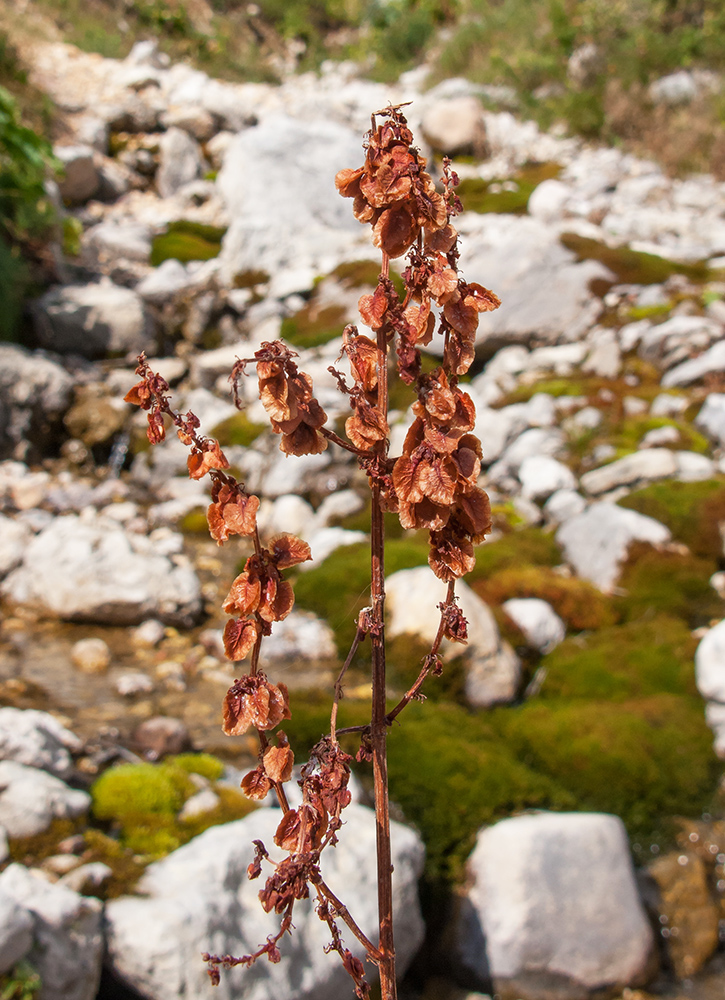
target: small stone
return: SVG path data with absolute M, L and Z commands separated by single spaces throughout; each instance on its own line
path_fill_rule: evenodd
M 135 730 L 133 734 L 133 743 L 147 759 L 156 760 L 168 754 L 177 754 L 191 748 L 191 738 L 187 727 L 181 720 L 165 716 L 154 716 L 142 722 Z
M 564 640 L 566 632 L 566 625 L 546 601 L 536 598 L 516 598 L 508 600 L 502 605 L 503 609 L 521 630 L 531 646 L 543 653 L 548 653 Z
M 76 642 L 71 649 L 71 658 L 76 667 L 82 672 L 90 674 L 100 674 L 105 672 L 110 664 L 111 658 L 109 647 L 103 639 L 97 638 L 86 638 Z
M 131 639 L 134 644 L 147 647 L 155 647 L 161 642 L 165 634 L 165 628 L 163 624 L 156 619 L 149 619 L 142 623 L 131 631 Z
M 72 789 L 62 781 L 43 771 L 11 761 L 0 761 L 0 822 L 10 838 L 21 838 L 34 836 L 45 831 L 54 819 L 66 819 L 78 817 L 87 811 L 90 806 L 90 796 L 85 792 Z
M 113 870 L 106 864 L 102 862 L 91 862 L 79 866 L 70 871 L 59 879 L 59 884 L 64 886 L 82 895 L 93 895 L 113 874 Z
M 219 806 L 220 802 L 218 795 L 210 788 L 204 788 L 189 798 L 185 803 L 179 814 L 180 821 L 187 821 L 214 810 Z
M 151 693 L 154 689 L 153 681 L 145 674 L 140 671 L 135 670 L 131 670 L 123 673 L 115 679 L 114 686 L 119 695 L 123 697 L 132 698 L 142 694 L 146 694 Z

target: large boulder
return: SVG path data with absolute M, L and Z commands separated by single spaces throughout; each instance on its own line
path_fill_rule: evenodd
M 300 121 L 281 115 L 270 115 L 261 123 L 238 134 L 229 144 L 217 182 L 232 222 L 223 242 L 221 257 L 223 279 L 230 285 L 236 273 L 262 269 L 274 276 L 285 270 L 291 275 L 301 268 L 310 276 L 300 278 L 301 286 L 288 291 L 305 290 L 315 275 L 331 270 L 337 262 L 339 251 L 356 241 L 363 242 L 360 225 L 353 218 L 351 201 L 335 196 L 334 175 L 342 168 L 360 166 L 364 156 L 359 137 L 353 130 L 331 121 Z
M 567 520 L 559 528 L 555 536 L 567 559 L 579 576 L 589 580 L 604 591 L 611 591 L 616 583 L 621 565 L 626 558 L 629 547 L 635 541 L 647 542 L 653 545 L 663 545 L 671 539 L 670 531 L 659 522 L 646 516 L 605 501 L 593 504 L 582 513 Z
M 595 261 L 576 262 L 574 255 L 559 242 L 557 229 L 538 219 L 508 215 L 488 215 L 482 217 L 464 216 L 461 221 L 462 241 L 461 266 L 466 274 L 485 276 L 485 282 L 502 300 L 501 308 L 479 317 L 477 344 L 484 354 L 491 355 L 505 344 L 527 344 L 532 341 L 549 344 L 577 340 L 594 324 L 602 304 L 591 295 L 590 284 L 594 279 L 612 280 L 611 272 Z
M 42 874 L 35 874 L 19 864 L 12 864 L 0 874 L 0 913 L 8 913 L 13 904 L 20 912 L 16 918 L 24 933 L 16 935 L 14 951 L 17 959 L 24 958 L 39 974 L 42 984 L 39 1000 L 94 1000 L 97 994 L 103 957 L 102 904 L 98 899 L 84 897 L 64 886 L 49 883 Z
M 581 478 L 581 485 L 585 491 L 593 495 L 600 495 L 623 486 L 633 488 L 666 478 L 675 478 L 687 481 L 709 478 L 713 473 L 712 462 L 706 457 L 693 452 L 675 451 L 666 448 L 654 447 L 628 455 L 618 460 L 585 473 Z
M 483 158 L 487 152 L 485 121 L 483 108 L 479 99 L 471 94 L 456 97 L 439 99 L 431 104 L 424 113 L 422 123 L 422 133 L 428 143 L 436 150 L 450 156 L 465 154 Z
M 136 354 L 149 349 L 151 338 L 151 321 L 138 294 L 132 290 L 115 284 L 106 278 L 95 284 L 58 286 L 49 290 L 37 301 L 34 316 L 36 332 L 41 345 L 62 354 L 77 354 L 87 358 L 102 358 L 109 354 Z
M 468 643 L 465 647 L 444 639 L 441 648 L 442 655 L 447 661 L 463 654 L 466 672 L 466 695 L 469 703 L 476 707 L 487 707 L 494 704 L 511 702 L 516 697 L 521 681 L 521 666 L 518 658 L 509 644 L 502 640 L 493 614 L 489 608 L 465 582 L 457 580 L 456 591 L 459 605 L 468 623 Z M 428 566 L 398 571 L 386 579 L 387 634 L 389 638 L 404 635 L 414 637 L 426 645 L 432 645 L 437 633 L 440 619 L 437 605 L 446 598 L 447 585 L 436 577 Z
M 240 956 L 255 951 L 268 935 L 276 933 L 281 917 L 263 912 L 258 896 L 261 881 L 248 882 L 246 870 L 254 855 L 253 840 L 262 840 L 269 849 L 282 813 L 277 809 L 261 808 L 241 820 L 213 828 L 147 869 L 138 888 L 142 896 L 121 898 L 107 903 L 108 951 L 114 972 L 140 993 L 158 1000 L 208 996 L 209 984 L 201 952 Z M 224 972 L 215 994 L 221 1000 L 243 996 L 248 1000 L 338 1000 L 352 994 L 352 984 L 337 955 L 323 953 L 330 939 L 329 928 L 317 918 L 312 899 L 295 903 L 293 932 L 279 943 L 283 961 L 274 965 L 263 959 L 251 967 Z M 377 939 L 377 886 L 375 859 L 375 817 L 371 809 L 351 803 L 342 815 L 345 822 L 338 846 L 322 853 L 322 869 L 325 880 L 344 902 L 367 937 Z M 419 838 L 411 829 L 392 823 L 396 947 L 401 974 L 423 939 L 423 925 L 418 902 L 416 881 L 422 866 L 424 850 Z M 340 920 L 340 929 L 346 946 L 363 958 L 363 949 Z
M 495 992 L 525 1000 L 584 1000 L 595 992 L 642 984 L 652 971 L 654 945 L 653 934 L 637 892 L 626 833 L 620 819 L 606 814 L 538 813 L 509 818 L 480 832 L 469 862 L 470 884 L 462 905 L 457 937 L 462 964 L 483 984 L 493 981 Z
M 182 556 L 167 557 L 156 550 L 153 539 L 129 532 L 108 519 L 66 515 L 55 519 L 28 543 L 23 563 L 6 577 L 2 587 L 2 594 L 13 603 L 32 607 L 42 613 L 65 620 L 121 625 L 138 624 L 150 617 L 156 617 L 169 623 L 190 624 L 201 611 L 200 585 L 194 570 Z
M 17 345 L 0 344 L 0 459 L 9 457 L 19 448 L 24 454 L 30 449 L 41 449 L 51 442 L 59 428 L 62 417 L 70 405 L 73 391 L 73 379 L 62 366 L 40 351 L 31 352 Z

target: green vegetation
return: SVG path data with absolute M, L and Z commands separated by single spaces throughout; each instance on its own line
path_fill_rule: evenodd
M 525 214 L 531 193 L 543 180 L 557 177 L 561 171 L 561 167 L 555 163 L 528 163 L 514 177 L 507 179 L 496 179 L 488 181 L 470 178 L 463 179 L 456 190 L 465 210 L 481 213 L 500 213 Z
M 0 85 L 0 299 L 4 303 L 0 315 L 0 340 L 14 339 L 18 333 L 24 300 L 41 273 L 38 261 L 39 249 L 55 225 L 55 213 L 43 187 L 46 177 L 59 166 L 53 155 L 50 143 L 24 124 L 18 103 L 8 90 Z
M 619 502 L 621 506 L 634 510 L 660 521 L 668 527 L 676 540 L 686 544 L 694 555 L 718 561 L 722 555 L 722 541 L 718 525 L 720 521 L 725 521 L 725 480 L 708 480 L 690 483 L 673 481 L 659 482 L 630 494 Z
M 177 220 L 169 224 L 165 232 L 155 237 L 152 243 L 150 262 L 154 267 L 171 258 L 184 262 L 195 260 L 208 260 L 218 256 L 226 229 L 187 220 Z
M 120 845 L 138 854 L 159 857 L 170 852 L 211 826 L 243 817 L 255 807 L 237 790 L 213 784 L 221 775 L 224 764 L 209 755 L 184 754 L 157 764 L 146 763 L 117 765 L 104 772 L 92 786 L 93 810 L 96 819 L 110 822 L 120 831 Z M 178 818 L 181 808 L 197 789 L 190 774 L 198 774 L 210 780 L 219 800 L 217 808 L 185 820 Z
M 673 261 L 651 254 L 633 250 L 627 247 L 610 247 L 594 239 L 571 233 L 564 233 L 561 237 L 562 244 L 576 255 L 578 260 L 590 259 L 599 261 L 612 271 L 620 283 L 629 283 L 646 285 L 663 283 L 674 274 L 681 274 L 695 281 L 703 282 L 713 277 L 705 262 L 687 264 Z
M 266 430 L 267 426 L 250 421 L 245 412 L 237 412 L 210 430 L 211 436 L 217 439 L 222 447 L 237 445 L 248 447 Z
M 335 304 L 318 307 L 313 298 L 295 314 L 282 320 L 280 337 L 290 345 L 305 348 L 310 348 L 324 344 L 337 337 L 341 337 L 345 324 L 347 312 L 344 306 Z
M 27 961 L 21 961 L 6 973 L 0 976 L 0 1000 L 35 1000 L 41 990 L 42 984 L 39 974 L 35 970 Z
M 528 527 L 512 531 L 493 541 L 487 542 L 476 549 L 476 567 L 466 578 L 467 582 L 475 588 L 479 581 L 489 580 L 493 574 L 503 570 L 529 564 L 537 566 L 555 566 L 561 562 L 561 553 L 552 533 L 539 528 Z

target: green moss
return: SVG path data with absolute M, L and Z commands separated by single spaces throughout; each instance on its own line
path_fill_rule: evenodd
M 616 704 L 602 699 L 547 700 L 528 703 L 515 711 L 496 710 L 493 718 L 512 753 L 525 765 L 566 789 L 580 808 L 615 813 L 623 819 L 632 837 L 655 837 L 674 815 L 696 815 L 709 805 L 721 768 L 712 750 L 712 734 L 706 726 L 700 698 L 664 693 Z
M 680 438 L 677 446 L 684 449 L 704 454 L 708 452 L 710 447 L 706 438 L 685 421 L 644 415 L 627 417 L 613 427 L 608 436 L 608 440 L 618 451 L 624 454 L 637 450 L 639 444 L 649 431 L 665 427 L 673 427 L 678 431 Z
M 578 260 L 592 259 L 601 262 L 612 271 L 619 283 L 645 284 L 662 284 L 674 274 L 681 274 L 694 281 L 703 282 L 713 277 L 705 262 L 687 264 L 674 262 L 652 254 L 632 250 L 627 247 L 612 248 L 597 240 L 572 233 L 564 233 L 561 237 L 562 244 L 576 255 Z
M 248 269 L 235 275 L 232 283 L 233 287 L 238 289 L 253 288 L 258 285 L 268 283 L 270 279 L 268 272 L 261 270 Z
M 294 586 L 297 606 L 314 612 L 328 622 L 335 632 L 340 656 L 345 657 L 356 632 L 355 620 L 359 611 L 370 603 L 370 547 L 363 543 L 339 548 L 318 566 L 300 574 Z M 401 569 L 427 564 L 428 546 L 426 539 L 405 537 L 390 540 L 386 549 L 386 574 L 391 574 Z
M 605 699 L 611 702 L 621 702 L 632 698 L 647 697 L 662 692 L 692 696 L 696 695 L 692 661 L 696 644 L 689 629 L 682 621 L 660 614 L 648 620 L 607 627 L 586 635 L 568 638 L 541 661 L 547 670 L 540 694 L 548 702 L 561 698 Z
M 30 963 L 23 960 L 18 963 L 0 977 L 0 1000 L 34 1000 L 39 994 L 42 987 L 41 977 Z
M 339 265 L 331 272 L 331 276 L 335 278 L 348 287 L 354 288 L 373 287 L 377 285 L 380 274 L 380 263 L 372 260 L 360 260 L 358 261 L 344 262 Z
M 83 825 L 83 820 L 55 819 L 45 831 L 30 837 L 11 839 L 9 843 L 9 860 L 29 866 L 37 865 L 45 859 L 57 853 L 59 842 L 79 832 Z
M 281 326 L 281 338 L 291 345 L 308 348 L 318 346 L 342 335 L 347 313 L 345 307 L 338 305 L 330 305 L 321 309 L 316 307 L 314 302 L 310 302 L 293 316 L 283 319 Z
M 517 530 L 513 530 L 494 541 L 487 541 L 476 548 L 476 567 L 466 578 L 470 586 L 480 581 L 489 579 L 493 574 L 506 569 L 528 564 L 539 566 L 553 566 L 561 563 L 561 553 L 552 533 L 539 528 L 528 527 Z
M 208 753 L 186 753 L 168 757 L 165 762 L 188 773 L 200 775 L 211 782 L 218 781 L 225 772 L 225 764 L 218 758 Z
M 160 764 L 142 763 L 124 763 L 108 769 L 94 783 L 91 790 L 94 814 L 98 819 L 124 821 L 125 817 L 145 813 L 162 816 L 175 816 L 195 788 L 187 773 L 181 768 L 165 762 Z
M 84 835 L 86 850 L 82 857 L 82 862 L 103 862 L 111 868 L 112 874 L 102 887 L 99 896 L 104 899 L 111 899 L 132 893 L 145 869 L 146 864 L 138 859 L 130 848 L 121 845 L 118 841 L 97 829 L 89 828 Z
M 463 179 L 457 187 L 457 193 L 461 200 L 465 211 L 472 211 L 480 213 L 524 214 L 527 210 L 528 202 L 532 192 L 543 180 L 557 177 L 562 170 L 558 163 L 532 163 L 525 165 L 513 178 L 485 180 L 474 178 Z
M 722 555 L 722 541 L 718 525 L 720 521 L 725 521 L 725 483 L 721 478 L 689 483 L 671 480 L 659 482 L 632 493 L 620 501 L 620 505 L 654 518 L 667 526 L 675 539 L 687 545 L 695 555 L 718 560 Z
M 248 447 L 267 429 L 268 425 L 255 423 L 250 420 L 244 412 L 238 412 L 229 417 L 211 430 L 211 436 L 217 439 L 222 447 L 237 445 Z
M 668 315 L 673 307 L 674 303 L 669 302 L 663 304 L 638 307 L 633 307 L 627 311 L 627 320 L 631 322 L 638 321 L 644 319 L 656 319 Z
M 492 727 L 487 715 L 474 715 L 459 707 L 437 703 L 409 705 L 401 725 L 392 729 L 389 738 L 389 770 L 392 799 L 402 808 L 407 820 L 419 829 L 426 844 L 425 873 L 428 879 L 460 879 L 477 832 L 481 826 L 526 808 L 575 808 L 576 800 L 548 776 L 536 772 L 524 762 L 517 760 Z
M 619 588 L 625 593 L 614 600 L 622 618 L 626 620 L 644 620 L 656 614 L 664 614 L 679 618 L 691 629 L 709 624 L 712 618 L 722 617 L 722 601 L 708 582 L 717 567 L 715 560 L 696 556 L 686 552 L 658 551 L 642 542 L 630 547 L 627 561 L 620 575 Z
M 169 224 L 166 231 L 153 239 L 150 260 L 151 266 L 157 266 L 167 259 L 176 259 L 182 262 L 197 260 L 208 260 L 218 256 L 226 229 L 184 220 L 179 220 Z
M 550 567 L 525 565 L 508 567 L 487 578 L 478 579 L 472 587 L 489 604 L 498 605 L 511 598 L 539 598 L 548 602 L 571 630 L 595 629 L 615 623 L 615 614 L 611 600 L 589 582 L 575 577 L 562 576 Z
M 178 528 L 183 534 L 198 535 L 209 535 L 209 527 L 206 508 L 199 507 L 193 509 L 185 514 L 178 523 Z

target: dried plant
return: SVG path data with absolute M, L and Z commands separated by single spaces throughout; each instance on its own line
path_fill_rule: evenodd
M 287 688 L 271 682 L 259 667 L 263 640 L 292 610 L 295 595 L 283 571 L 311 558 L 307 543 L 284 533 L 262 543 L 255 520 L 260 501 L 232 477 L 218 443 L 199 434 L 199 421 L 192 413 L 178 414 L 169 406 L 168 386 L 140 357 L 137 383 L 125 398 L 148 411 L 148 438 L 153 444 L 165 438 L 165 416 L 189 450 L 188 475 L 196 479 L 208 474 L 213 484 L 207 522 L 219 545 L 235 534 L 250 537 L 254 550 L 222 605 L 229 618 L 223 634 L 226 654 L 232 661 L 250 660 L 247 672 L 233 684 L 225 697 L 223 731 L 234 736 L 255 728 L 259 738 L 259 765 L 244 777 L 241 788 L 251 799 L 262 799 L 274 789 L 283 813 L 273 841 L 287 856 L 275 862 L 259 840 L 247 875 L 255 880 L 267 864 L 272 870 L 259 894 L 263 909 L 281 914 L 280 930 L 254 953 L 241 957 L 205 955 L 213 982 L 219 982 L 220 968 L 251 964 L 265 954 L 272 963 L 280 960 L 279 942 L 291 928 L 295 901 L 315 896 L 317 914 L 329 927 L 332 942 L 361 999 L 370 994 L 363 964 L 342 942 L 340 920 L 364 947 L 367 960 L 378 967 L 383 1000 L 396 998 L 386 740 L 389 728 L 410 701 L 420 697 L 427 675 L 442 672 L 440 649 L 443 638 L 465 643 L 468 626 L 455 597 L 455 581 L 474 567 L 474 547 L 491 529 L 488 495 L 477 486 L 483 451 L 474 433 L 475 411 L 471 398 L 457 383 L 473 363 L 478 314 L 498 307 L 498 297 L 480 285 L 463 280 L 458 271 L 458 235 L 450 220 L 461 208 L 455 193 L 456 175 L 445 160 L 441 190 L 437 190 L 413 141 L 400 105 L 373 114 L 363 167 L 339 171 L 335 182 L 341 195 L 352 198 L 355 218 L 372 226 L 373 241 L 383 255 L 376 291 L 360 298 L 360 313 L 374 340 L 351 325 L 344 329 L 342 351 L 349 363 L 352 383 L 335 367 L 329 368 L 350 404 L 345 440 L 326 427 L 327 416 L 315 398 L 311 378 L 296 367 L 295 354 L 281 342 L 264 343 L 253 357 L 237 361 L 231 375 L 236 404 L 241 405 L 238 386 L 249 365 L 255 364 L 260 397 L 285 455 L 317 454 L 333 443 L 353 454 L 368 478 L 371 492 L 371 604 L 359 614 L 354 642 L 336 681 L 329 732 L 311 750 L 301 776 L 302 805 L 290 809 L 284 786 L 292 776 L 293 754 L 284 731 L 277 730 L 274 744 L 268 734 L 290 716 Z M 384 511 L 397 512 L 403 528 L 430 530 L 430 568 L 447 586 L 436 637 L 414 684 L 391 710 L 387 711 L 384 618 Z M 350 758 L 337 740 L 342 733 L 359 733 L 358 762 L 372 761 L 376 809 L 379 941 L 372 943 L 323 879 L 320 866 L 321 851 L 337 843 L 344 809 L 349 803 Z M 372 700 L 370 724 L 341 730 L 336 725 L 345 674 L 366 636 L 372 647 Z M 389 350 L 394 345 L 399 377 L 418 394 L 401 457 L 388 456 L 388 402 Z M 420 347 L 430 344 L 435 332 L 442 340 L 442 364 L 432 372 L 422 373 Z M 407 255 L 402 300 L 390 278 L 390 260 Z

